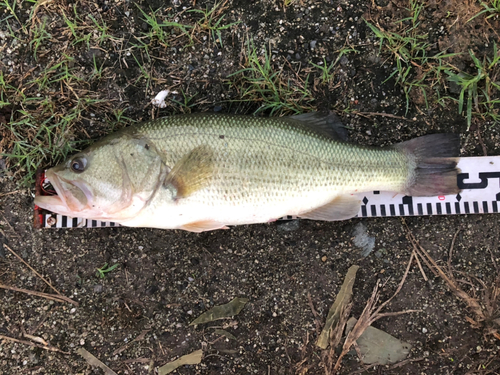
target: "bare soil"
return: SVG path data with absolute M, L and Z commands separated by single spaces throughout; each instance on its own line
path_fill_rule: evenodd
M 53 285 L 62 294 L 78 302 L 78 306 L 0 288 L 0 335 L 30 342 L 26 334 L 39 337 L 65 353 L 0 338 L 0 374 L 101 374 L 103 370 L 90 366 L 75 350 L 84 347 L 118 374 L 154 374 L 158 366 L 201 348 L 205 354 L 201 364 L 178 368 L 179 374 L 325 374 L 325 352 L 314 344 L 349 266 L 360 265 L 354 288 L 352 316 L 359 317 L 377 282 L 383 283 L 381 302 L 392 296 L 402 278 L 412 251 L 400 218 L 356 219 L 338 223 L 299 221 L 296 226 L 281 222 L 239 227 L 201 234 L 148 229 L 120 228 L 35 230 L 33 226 L 33 190 L 16 186 L 20 172 L 6 172 L 4 159 L 0 169 L 0 245 L 5 243 Z M 350 140 L 367 145 L 387 145 L 428 133 L 449 132 L 462 133 L 463 157 L 500 153 L 499 130 L 477 120 L 469 132 L 454 103 L 425 107 L 416 95 L 407 114 L 405 96 L 393 79 L 384 82 L 392 72 L 393 62 L 378 54 L 379 45 L 361 17 L 388 27 L 405 16 L 407 5 L 404 1 L 297 1 L 288 6 L 276 1 L 251 2 L 236 0 L 226 3 L 224 22 L 242 22 L 224 33 L 222 46 L 205 32 L 197 31 L 192 48 L 181 34 L 168 48 L 152 41 L 151 58 L 144 54 L 127 55 L 133 35 L 148 29 L 136 5 L 125 1 L 88 3 L 84 1 L 39 6 L 37 17 L 49 20 L 53 40 L 43 42 L 35 61 L 32 49 L 21 44 L 9 45 L 11 52 L 0 57 L 0 69 L 20 85 L 24 74 L 58 60 L 61 52 L 70 54 L 85 75 L 94 70 L 94 60 L 104 67 L 103 76 L 76 88 L 78 93 L 106 99 L 108 104 L 88 110 L 70 131 L 75 140 L 95 139 L 124 124 L 110 125 L 108 117 L 110 107 L 124 108 L 126 117 L 139 121 L 180 112 L 214 111 L 252 113 L 260 103 L 235 103 L 242 93 L 236 82 L 228 85 L 228 77 L 245 63 L 244 42 L 249 36 L 258 47 L 270 47 L 272 64 L 290 77 L 310 74 L 315 108 L 336 110 L 350 128 Z M 473 323 L 476 318 L 464 300 L 457 298 L 442 280 L 423 265 L 428 282 L 414 263 L 402 290 L 385 311 L 416 310 L 421 311 L 380 319 L 373 325 L 414 346 L 407 361 L 398 366 L 364 366 L 353 351 L 344 358 L 340 374 L 500 374 L 500 340 L 489 332 L 490 322 Z M 453 236 L 458 232 L 451 263 L 462 288 L 486 307 L 484 287 L 498 286 L 500 255 L 497 214 L 407 218 L 407 225 L 420 243 L 440 265 L 446 266 Z M 498 19 L 467 21 L 480 6 L 470 0 L 467 10 L 453 2 L 429 2 L 423 14 L 424 28 L 433 35 L 433 49 L 459 52 L 471 49 L 480 52 L 498 36 Z M 74 3 L 81 13 L 101 14 L 117 41 L 108 41 L 97 47 L 72 46 L 63 31 L 62 10 L 71 11 Z M 5 247 L 0 247 L 0 284 L 53 294 L 52 290 Z M 236 296 L 250 299 L 244 310 L 232 319 L 194 327 L 188 324 L 211 307 L 229 302 Z M 178 13 L 182 23 L 193 23 L 196 15 L 185 12 L 184 7 L 203 9 L 214 6 L 210 2 L 150 1 L 137 2 L 141 9 L 165 14 Z M 309 62 L 333 61 L 344 46 L 354 46 L 361 53 L 348 55 L 338 64 L 332 86 L 321 85 Z M 172 102 L 164 109 L 151 108 L 150 100 L 165 87 L 194 96 L 189 108 Z M 365 258 L 352 242 L 353 227 L 361 220 L 376 239 L 375 250 Z M 100 279 L 95 270 L 106 263 L 120 266 Z M 71 105 L 60 92 L 52 92 L 55 105 Z M 234 341 L 214 333 L 214 327 L 222 327 L 236 337 Z M 19 15 L 25 21 L 31 3 L 21 3 Z M 142 74 L 138 59 L 154 79 L 136 79 Z M 0 127 L 10 116 L 10 108 L 0 112 Z M 470 66 L 468 54 L 454 63 Z M 313 315 L 308 294 L 319 317 Z M 181 93 L 171 98 L 183 101 Z M 6 37 L 0 43 L 14 43 Z

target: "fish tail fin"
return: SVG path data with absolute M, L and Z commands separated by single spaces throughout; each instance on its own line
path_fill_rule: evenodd
M 460 191 L 457 184 L 457 176 L 460 170 L 456 168 L 458 162 L 460 150 L 460 137 L 456 134 L 432 134 L 413 139 L 396 145 L 396 147 L 410 156 L 411 165 L 413 168 L 405 185 L 404 193 L 411 196 L 432 196 L 458 194 Z

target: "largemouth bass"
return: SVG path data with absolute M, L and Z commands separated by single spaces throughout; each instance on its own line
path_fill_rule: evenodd
M 216 114 L 177 115 L 150 121 L 123 129 L 106 137 L 59 165 L 46 172 L 58 195 L 36 197 L 35 202 L 39 207 L 68 216 L 116 222 L 126 226 L 177 229 L 198 232 L 223 228 L 232 225 L 269 222 L 289 214 L 308 219 L 331 221 L 353 218 L 361 208 L 358 193 L 375 190 L 390 191 L 415 196 L 432 196 L 458 193 L 456 165 L 460 147 L 459 136 L 452 134 L 437 134 L 424 136 L 386 148 L 365 147 L 339 141 L 334 129 L 340 123 L 334 114 L 311 113 L 292 117 L 270 118 Z

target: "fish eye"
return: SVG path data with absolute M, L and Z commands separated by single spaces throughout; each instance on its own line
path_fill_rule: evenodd
M 86 167 L 87 163 L 87 162 L 86 158 L 82 157 L 76 157 L 71 161 L 70 166 L 71 170 L 76 173 L 80 173 L 84 171 Z

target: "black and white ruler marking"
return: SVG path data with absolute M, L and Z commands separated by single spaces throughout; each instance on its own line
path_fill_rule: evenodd
M 375 191 L 358 195 L 362 202 L 358 217 L 422 216 L 437 215 L 470 214 L 498 213 L 500 208 L 500 156 L 493 156 L 489 157 L 464 157 L 459 160 L 458 167 L 462 171 L 458 176 L 458 186 L 462 190 L 459 194 L 433 197 L 412 197 L 390 192 Z M 41 214 L 42 227 L 61 228 L 80 228 L 117 227 L 121 225 L 111 222 L 104 222 L 79 218 L 71 218 L 66 216 L 48 213 Z M 295 219 L 289 216 L 281 220 Z
M 457 186 L 462 190 L 459 194 L 433 197 L 413 197 L 387 192 L 380 192 L 376 191 L 368 194 L 364 193 L 361 198 L 363 203 L 357 216 L 362 217 L 414 216 L 435 215 L 468 214 L 498 213 L 500 208 L 500 155 L 490 157 L 471 157 L 461 158 L 458 164 L 461 172 L 458 176 Z
M 122 225 L 112 222 L 107 222 L 103 221 L 86 219 L 82 218 L 73 218 L 66 216 L 58 214 L 50 213 L 44 213 L 41 218 L 42 222 L 42 227 L 47 228 L 89 228 L 112 227 L 119 227 Z

